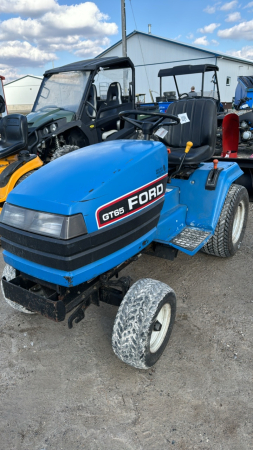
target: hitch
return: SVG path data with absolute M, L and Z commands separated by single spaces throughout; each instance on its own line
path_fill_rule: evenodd
M 73 326 L 73 321 L 75 321 L 75 323 L 78 323 L 85 318 L 85 312 L 84 312 L 90 304 L 90 301 L 86 301 L 85 303 L 80 305 L 71 315 L 68 319 L 68 327 L 70 330 Z

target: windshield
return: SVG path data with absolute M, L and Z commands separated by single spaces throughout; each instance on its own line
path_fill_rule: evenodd
M 33 111 L 38 111 L 42 109 L 53 108 L 59 108 L 75 112 L 78 110 L 90 73 L 89 70 L 85 72 L 81 71 L 65 72 L 51 75 L 50 77 L 45 77 L 42 83 L 42 87 L 34 105 Z

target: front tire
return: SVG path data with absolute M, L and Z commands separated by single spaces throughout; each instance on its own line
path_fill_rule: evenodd
M 20 312 L 28 314 L 36 314 L 36 313 L 31 311 L 19 304 L 10 300 L 11 299 L 6 298 L 4 293 L 3 284 L 1 280 L 1 289 L 3 297 L 8 304 L 14 309 Z M 3 271 L 2 276 L 3 277 L 5 277 L 7 281 L 9 281 L 16 277 L 16 269 L 11 266 L 7 264 L 6 264 Z
M 60 147 L 56 150 L 55 151 L 52 157 L 51 156 L 51 161 L 52 161 L 59 158 L 59 157 L 64 156 L 64 155 L 74 151 L 78 149 L 79 149 L 79 147 L 75 145 L 65 145 L 61 147 Z
M 171 334 L 175 319 L 176 311 L 176 297 L 174 292 L 167 284 L 151 279 L 141 279 L 134 284 L 129 290 L 125 296 L 119 308 L 114 324 L 112 338 L 112 347 L 115 354 L 124 362 L 136 368 L 143 369 L 147 369 L 155 364 L 162 354 L 166 346 Z
M 205 253 L 216 256 L 223 257 L 233 257 L 240 247 L 245 231 L 247 221 L 249 206 L 249 199 L 247 190 L 243 186 L 232 184 L 226 197 L 214 234 L 204 246 L 202 250 Z

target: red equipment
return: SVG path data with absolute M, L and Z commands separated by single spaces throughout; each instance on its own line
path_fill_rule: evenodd
M 237 158 L 239 139 L 239 118 L 237 114 L 233 113 L 228 113 L 224 118 L 222 124 L 222 157 L 228 158 Z

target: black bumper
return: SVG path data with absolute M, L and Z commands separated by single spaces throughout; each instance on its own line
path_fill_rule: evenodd
M 65 304 L 60 300 L 54 300 L 58 296 L 56 292 L 52 291 L 48 298 L 39 295 L 29 289 L 30 282 L 28 280 L 25 284 L 21 276 L 19 276 L 14 279 L 8 282 L 4 277 L 2 280 L 4 293 L 6 298 L 20 305 L 33 312 L 37 312 L 46 317 L 57 322 L 63 321 L 66 315 L 66 311 Z

